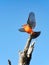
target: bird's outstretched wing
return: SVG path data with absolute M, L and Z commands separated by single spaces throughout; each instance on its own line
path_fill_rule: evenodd
M 34 32 L 32 35 L 32 39 L 34 39 L 38 37 L 39 36 L 41 32 L 39 30 L 38 32 Z
M 36 25 L 35 16 L 34 12 L 30 12 L 29 15 L 27 22 L 27 25 L 28 23 L 30 27 L 34 29 Z

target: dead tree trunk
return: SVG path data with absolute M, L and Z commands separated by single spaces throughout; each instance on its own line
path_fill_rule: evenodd
M 34 41 L 32 45 L 29 44 L 31 44 L 32 36 L 31 34 L 30 37 L 29 37 L 25 46 L 24 50 L 19 52 L 19 60 L 18 65 L 29 65 L 30 64 L 31 56 L 32 58 L 32 53 L 34 49 L 34 43 L 35 43 Z M 9 59 L 8 61 L 8 65 L 11 65 L 11 61 Z
M 30 35 L 30 36 L 27 41 L 27 42 L 23 51 L 19 53 L 19 64 L 17 65 L 29 65 L 30 63 L 31 58 L 34 47 L 34 42 L 31 46 L 30 44 L 32 39 L 32 35 Z

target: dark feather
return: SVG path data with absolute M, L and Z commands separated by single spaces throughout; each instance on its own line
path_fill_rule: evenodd
M 42 32 L 38 31 L 40 32 L 34 32 L 32 35 L 32 39 L 33 39 L 37 38 L 40 34 Z
M 20 28 L 19 31 L 21 32 L 25 32 L 24 28 Z
M 36 15 L 32 12 L 30 12 L 29 15 L 27 22 L 27 25 L 28 23 L 30 27 L 34 29 L 36 25 L 35 16 Z

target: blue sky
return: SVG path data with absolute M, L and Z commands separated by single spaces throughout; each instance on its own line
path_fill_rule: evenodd
M 22 33 L 17 30 L 21 27 L 22 24 L 26 23 L 28 16 L 29 12 L 33 11 L 34 13 L 35 11 L 36 21 L 37 24 L 35 29 L 36 31 L 40 30 L 41 31 L 41 35 L 36 39 L 35 40 L 36 42 L 33 54 L 32 55 L 32 59 L 30 65 L 49 65 L 49 1 L 47 0 L 0 0 L 0 65 L 8 65 L 8 64 L 7 60 L 10 59 L 12 63 L 12 65 L 17 65 L 18 63 L 19 54 L 18 56 L 18 50 L 23 50 L 24 47 L 26 43 L 27 39 L 29 35 L 26 33 Z

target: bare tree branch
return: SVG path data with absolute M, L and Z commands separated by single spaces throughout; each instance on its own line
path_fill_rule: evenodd
M 28 39 L 26 44 L 24 50 L 25 51 L 27 52 L 31 42 L 32 38 L 32 34 L 31 34 Z
M 34 49 L 34 46 L 35 42 L 32 43 L 34 44 L 31 44 L 32 36 L 31 34 L 30 36 L 27 41 L 27 42 L 23 51 L 19 51 L 19 61 L 18 65 L 29 65 L 30 64 L 31 56 L 32 58 L 32 53 Z M 8 65 L 11 65 L 11 62 L 8 58 Z
M 34 49 L 34 47 L 35 41 L 31 46 L 30 44 L 32 39 L 32 35 L 31 34 L 27 41 L 26 45 L 24 49 L 25 50 L 21 52 L 20 50 L 19 59 L 19 65 L 29 65 L 30 64 L 31 56 L 32 58 L 32 53 Z
M 29 48 L 27 54 L 28 57 L 31 55 L 34 49 L 34 46 L 35 42 L 33 42 L 33 44 L 29 46 Z

